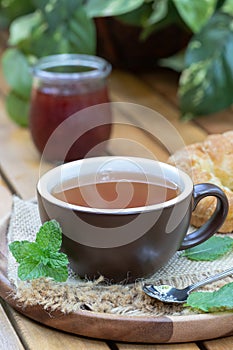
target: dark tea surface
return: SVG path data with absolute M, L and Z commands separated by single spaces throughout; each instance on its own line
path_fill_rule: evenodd
M 118 209 L 139 207 L 161 203 L 175 198 L 180 193 L 175 183 L 167 182 L 163 185 L 151 182 L 120 180 L 116 181 L 104 181 L 93 184 L 87 184 L 68 188 L 64 187 L 63 191 L 54 191 L 53 194 L 57 199 L 76 205 L 101 209 Z

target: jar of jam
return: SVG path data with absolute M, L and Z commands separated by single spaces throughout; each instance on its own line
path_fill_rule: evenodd
M 95 56 L 76 54 L 61 54 L 45 57 L 39 60 L 33 68 L 33 84 L 31 97 L 29 125 L 32 138 L 36 147 L 46 160 L 57 162 L 65 162 L 83 158 L 88 154 L 95 155 L 91 150 L 96 148 L 99 156 L 105 146 L 111 131 L 111 112 L 107 84 L 107 79 L 111 71 L 111 65 L 105 60 L 99 57 Z

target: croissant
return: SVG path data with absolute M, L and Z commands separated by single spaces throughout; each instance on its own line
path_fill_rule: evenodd
M 174 153 L 168 160 L 169 163 L 186 172 L 192 179 L 194 184 L 203 183 L 211 183 L 217 185 L 223 190 L 227 197 L 229 202 L 229 210 L 228 215 L 224 223 L 218 231 L 222 233 L 228 233 L 233 231 L 233 130 L 220 134 L 216 134 L 210 135 L 202 142 L 189 145 Z M 215 208 L 216 202 L 216 198 L 212 197 L 206 197 L 200 201 L 196 208 L 192 213 L 191 224 L 197 227 L 202 226 L 211 216 Z

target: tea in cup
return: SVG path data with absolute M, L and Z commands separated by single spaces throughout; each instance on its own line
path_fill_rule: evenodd
M 42 176 L 38 182 L 37 191 L 40 216 L 43 222 L 54 218 L 60 223 L 63 233 L 62 250 L 67 254 L 72 268 L 79 276 L 94 279 L 102 275 L 113 282 L 127 281 L 132 282 L 139 278 L 144 278 L 150 276 L 166 263 L 178 250 L 192 247 L 206 240 L 214 234 L 223 223 L 228 211 L 228 202 L 226 196 L 220 188 L 212 184 L 202 184 L 194 185 L 190 177 L 182 171 L 168 164 L 146 158 L 109 156 L 88 158 L 67 163 L 54 168 Z M 187 234 L 189 228 L 192 211 L 200 200 L 207 196 L 215 196 L 217 200 L 215 212 L 207 223 L 192 233 Z

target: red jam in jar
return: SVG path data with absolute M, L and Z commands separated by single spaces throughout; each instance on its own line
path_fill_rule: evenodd
M 89 153 L 92 155 L 100 155 L 103 150 L 110 135 L 111 129 L 111 112 L 108 93 L 107 82 L 107 78 L 111 71 L 111 65 L 102 58 L 94 56 L 74 54 L 61 54 L 41 58 L 34 67 L 33 72 L 33 84 L 30 109 L 30 130 L 32 138 L 38 150 L 46 160 L 61 162 L 71 161 L 77 159 L 84 158 L 88 152 L 96 148 L 98 153 Z M 91 108 L 86 107 L 96 106 Z

